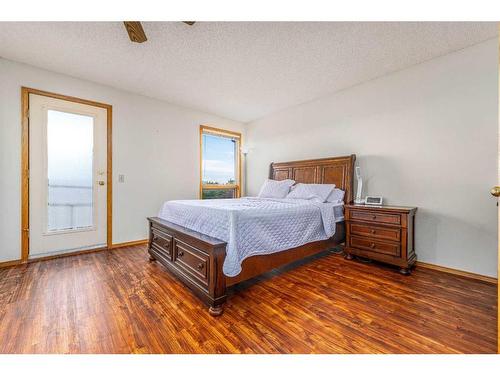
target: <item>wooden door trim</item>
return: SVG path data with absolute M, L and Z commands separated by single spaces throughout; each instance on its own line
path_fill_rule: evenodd
M 106 109 L 107 115 L 107 216 L 107 224 L 106 243 L 108 249 L 112 247 L 112 106 L 108 104 L 55 93 L 45 91 L 26 87 L 21 87 L 21 123 L 22 129 L 21 134 L 21 262 L 27 262 L 29 255 L 29 94 L 33 94 L 73 102 Z
M 497 353 L 500 354 L 500 286 L 497 289 Z M 498 92 L 497 103 L 499 109 L 500 107 L 500 40 L 499 38 L 497 47 L 499 53 L 497 62 L 499 75 L 497 79 Z M 497 260 L 498 263 L 497 268 L 497 277 L 500 278 L 500 220 L 498 224 L 497 243 L 498 241 L 497 248 L 498 253 Z M 500 163 L 500 135 L 499 135 L 497 140 L 499 149 L 497 151 L 497 156 L 499 159 L 497 162 Z M 498 111 L 498 123 L 497 125 L 500 129 L 500 111 Z M 500 22 L 497 25 L 499 34 L 500 32 Z M 500 216 L 500 212 L 497 207 L 497 216 Z M 498 173 L 500 176 L 500 166 L 498 169 Z M 500 184 L 500 179 L 496 182 Z

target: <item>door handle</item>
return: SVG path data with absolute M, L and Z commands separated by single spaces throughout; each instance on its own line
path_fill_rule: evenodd
M 103 181 L 98 181 L 98 184 L 101 186 L 105 185 L 105 182 Z
M 494 186 L 490 191 L 491 195 L 493 195 L 495 197 L 499 197 L 500 195 L 500 186 Z

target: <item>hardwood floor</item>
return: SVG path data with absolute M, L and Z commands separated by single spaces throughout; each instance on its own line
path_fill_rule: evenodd
M 238 287 L 238 291 L 229 297 L 224 314 L 219 319 L 209 316 L 205 307 L 158 263 L 149 263 L 146 248 L 138 246 L 45 261 L 0 270 L 0 353 L 462 353 L 496 353 L 496 286 L 427 269 L 416 269 L 411 277 L 406 277 L 388 267 L 344 260 L 341 256 L 329 254 L 284 272 L 275 272 Z

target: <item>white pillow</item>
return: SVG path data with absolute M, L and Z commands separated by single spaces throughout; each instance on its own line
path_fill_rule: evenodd
M 331 193 L 336 186 L 333 184 L 306 184 L 300 183 L 293 187 L 293 188 L 286 198 L 293 199 L 299 199 L 314 200 L 320 202 L 325 202 L 327 198 Z
M 345 191 L 337 188 L 335 188 L 330 194 L 327 198 L 327 200 L 325 201 L 332 203 L 340 203 L 344 201 Z
M 296 181 L 288 179 L 279 181 L 275 180 L 267 179 L 262 186 L 258 195 L 258 197 L 263 198 L 285 198 L 289 192 L 291 187 Z

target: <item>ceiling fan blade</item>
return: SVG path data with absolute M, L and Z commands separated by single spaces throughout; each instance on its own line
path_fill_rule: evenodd
M 124 21 L 124 24 L 127 31 L 130 39 L 132 42 L 141 43 L 147 41 L 147 37 L 146 36 L 143 28 L 140 22 Z
M 190 26 L 194 25 L 196 21 L 181 21 L 184 23 Z

